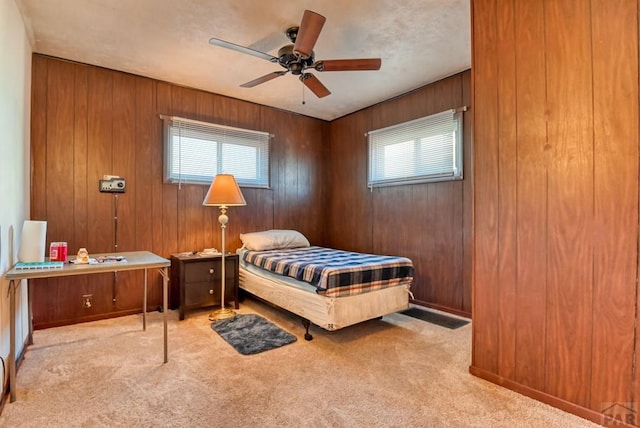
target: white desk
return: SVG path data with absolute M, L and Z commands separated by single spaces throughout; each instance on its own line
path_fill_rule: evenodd
M 90 255 L 92 258 L 110 255 L 124 256 L 127 262 L 113 262 L 93 264 L 74 264 L 66 263 L 62 269 L 25 270 L 13 268 L 4 275 L 9 281 L 10 307 L 10 348 L 8 360 L 9 370 L 10 402 L 14 402 L 16 398 L 16 321 L 15 292 L 22 279 L 50 278 L 134 270 L 144 270 L 143 321 L 143 331 L 146 330 L 147 290 L 147 269 L 157 268 L 163 278 L 163 312 L 164 334 L 164 363 L 168 363 L 167 326 L 168 294 L 168 283 L 169 279 L 167 269 L 170 265 L 170 260 L 166 259 L 147 251 L 139 251 L 135 252 L 126 252 Z M 32 343 L 33 328 L 32 315 L 32 305 L 30 293 L 28 293 L 29 344 Z

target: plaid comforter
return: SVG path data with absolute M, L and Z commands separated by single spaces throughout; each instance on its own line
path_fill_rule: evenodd
M 403 282 L 412 282 L 414 269 L 411 259 L 400 257 L 365 254 L 312 246 L 300 248 L 262 251 L 247 251 L 243 253 L 243 258 L 246 262 L 266 270 L 312 284 L 317 288 L 317 293 L 330 297 L 346 296 L 353 295 L 397 285 Z

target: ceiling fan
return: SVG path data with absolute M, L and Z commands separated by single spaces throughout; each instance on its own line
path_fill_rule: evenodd
M 215 38 L 208 40 L 211 44 L 258 57 L 280 65 L 285 69 L 267 74 L 240 85 L 241 87 L 250 88 L 284 75 L 290 72 L 294 75 L 298 75 L 303 84 L 313 92 L 319 98 L 327 96 L 331 93 L 320 81 L 317 77 L 307 71 L 312 69 L 319 72 L 332 71 L 346 71 L 379 70 L 381 65 L 381 58 L 345 59 L 321 60 L 316 61 L 313 49 L 326 19 L 324 16 L 309 10 L 305 10 L 300 26 L 288 28 L 285 33 L 293 44 L 286 45 L 279 49 L 277 57 L 260 51 Z

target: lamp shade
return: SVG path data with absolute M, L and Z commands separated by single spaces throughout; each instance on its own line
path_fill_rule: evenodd
M 202 204 L 208 206 L 245 206 L 246 202 L 236 181 L 233 175 L 229 174 L 219 174 L 215 176 Z

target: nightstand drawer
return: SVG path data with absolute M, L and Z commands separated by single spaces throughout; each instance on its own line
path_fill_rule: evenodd
M 185 284 L 185 300 L 184 304 L 188 307 L 196 305 L 197 306 L 210 306 L 220 302 L 219 292 L 215 291 L 214 283 L 210 282 L 200 282 L 196 283 L 189 283 Z
M 184 280 L 186 284 L 200 282 L 204 282 L 211 281 L 215 276 L 219 269 L 220 263 L 216 263 L 209 261 L 205 262 L 195 263 L 188 263 L 185 265 Z

